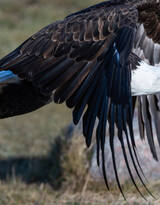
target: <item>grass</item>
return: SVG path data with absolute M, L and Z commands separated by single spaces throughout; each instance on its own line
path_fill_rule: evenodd
M 111 204 L 118 205 L 140 205 L 159 204 L 160 201 L 145 202 L 138 196 L 130 185 L 125 185 L 125 189 L 126 195 L 130 202 L 124 201 L 118 191 L 114 189 L 107 193 L 104 183 L 97 183 L 93 181 L 88 174 L 89 164 L 89 159 L 91 152 L 86 149 L 83 138 L 78 134 L 72 139 L 66 139 L 66 132 L 64 128 L 70 124 L 71 120 L 71 111 L 67 109 L 64 105 L 58 105 L 52 104 L 32 113 L 0 121 L 0 205 L 64 205 L 107 205 Z M 15 48 L 27 38 L 41 28 L 55 20 L 63 18 L 70 13 L 101 1 L 95 0 L 15 0 L 0 0 L 0 58 Z M 151 189 L 159 192 L 159 188 L 158 183 L 151 186 Z

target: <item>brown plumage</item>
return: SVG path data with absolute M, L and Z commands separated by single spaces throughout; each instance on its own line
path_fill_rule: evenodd
M 137 163 L 143 173 L 136 154 L 134 136 L 132 123 L 136 100 L 138 104 L 139 128 L 142 140 L 146 133 L 153 157 L 157 159 L 152 130 L 152 122 L 154 122 L 156 127 L 157 136 L 160 142 L 160 130 L 158 126 L 159 118 L 159 95 L 137 97 L 131 98 L 131 70 L 136 69 L 142 59 L 153 65 L 160 64 L 160 37 L 159 33 L 160 29 L 160 4 L 158 1 L 134 0 L 110 0 L 88 8 L 70 15 L 63 20 L 52 23 L 33 35 L 15 50 L 0 60 L 0 70 L 10 70 L 20 78 L 20 84 L 7 84 L 2 90 L 0 94 L 0 117 L 3 118 L 25 113 L 30 112 L 54 100 L 57 104 L 65 102 L 69 108 L 73 108 L 73 120 L 76 125 L 82 117 L 83 119 L 83 134 L 89 147 L 91 143 L 93 130 L 96 118 L 99 119 L 97 130 L 97 161 L 99 166 L 99 155 L 102 154 L 102 166 L 105 182 L 109 189 L 106 174 L 104 148 L 105 140 L 110 140 L 114 168 L 117 182 L 122 194 L 123 194 L 117 171 L 114 152 L 114 140 L 116 128 L 118 137 L 121 143 L 124 156 L 127 167 L 132 180 L 138 191 L 143 196 L 137 186 L 129 166 L 124 145 L 124 138 L 127 138 L 128 146 L 134 167 L 142 183 L 150 193 L 143 181 L 137 167 Z M 109 129 L 109 139 L 105 139 L 106 127 L 108 123 Z M 25 95 L 22 94 L 24 90 Z

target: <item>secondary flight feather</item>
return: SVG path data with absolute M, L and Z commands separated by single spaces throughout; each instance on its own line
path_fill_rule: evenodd
M 96 118 L 98 122 L 96 134 L 97 144 L 97 163 L 100 164 L 100 153 L 102 158 L 102 165 L 103 173 L 106 185 L 109 188 L 106 171 L 105 162 L 105 151 L 104 147 L 106 140 L 110 140 L 110 145 L 117 184 L 122 194 L 123 192 L 120 183 L 116 165 L 114 146 L 114 141 L 115 137 L 119 138 L 127 167 L 132 181 L 141 195 L 143 196 L 138 187 L 133 177 L 126 153 L 126 147 L 123 145 L 126 138 L 129 151 L 133 164 L 135 170 L 141 182 L 145 186 L 146 191 L 150 193 L 143 180 L 140 171 L 143 174 L 136 152 L 136 144 L 134 136 L 133 123 L 134 112 L 136 104 L 138 104 L 139 133 L 141 138 L 144 139 L 146 134 L 153 157 L 158 160 L 154 142 L 153 129 L 155 125 L 157 138 L 160 144 L 160 126 L 159 128 L 160 116 L 159 96 L 160 88 L 160 1 L 135 0 L 109 0 L 70 15 L 63 20 L 54 22 L 33 35 L 12 52 L 0 60 L 0 83 L 1 87 L 0 100 L 0 118 L 4 118 L 26 113 L 31 112 L 53 101 L 56 103 L 61 103 L 65 102 L 68 107 L 73 109 L 73 120 L 74 124 L 78 124 L 81 118 L 83 121 L 83 132 L 88 148 L 91 144 Z M 109 137 L 106 137 L 106 130 L 109 130 Z

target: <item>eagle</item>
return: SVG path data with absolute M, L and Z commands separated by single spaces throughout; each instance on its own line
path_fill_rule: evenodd
M 142 176 L 143 172 L 137 154 L 133 125 L 135 109 L 138 109 L 139 136 L 143 139 L 147 138 L 150 149 L 154 159 L 159 160 L 155 149 L 154 134 L 160 143 L 160 73 L 160 4 L 159 0 L 108 0 L 69 15 L 62 20 L 58 20 L 43 28 L 38 32 L 29 38 L 13 51 L 0 60 L 0 117 L 1 119 L 31 112 L 54 101 L 59 104 L 65 102 L 67 107 L 73 110 L 73 121 L 76 126 L 82 118 L 83 129 L 83 133 L 87 146 L 90 147 L 92 140 L 95 123 L 97 120 L 96 133 L 97 159 L 98 166 L 102 163 L 103 176 L 107 187 L 109 189 L 105 164 L 105 141 L 109 140 L 116 181 L 121 193 L 125 198 L 118 175 L 115 157 L 114 139 L 118 136 L 123 153 L 125 162 L 132 181 L 140 194 L 144 197 L 139 189 L 133 176 L 126 151 L 124 140 L 126 140 L 130 156 L 135 170 L 141 182 L 145 187 L 147 192 L 151 194 L 146 185 Z M 109 136 L 105 137 L 107 129 Z

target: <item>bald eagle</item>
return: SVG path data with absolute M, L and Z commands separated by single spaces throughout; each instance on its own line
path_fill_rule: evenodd
M 141 195 L 142 195 L 132 174 L 132 171 L 129 165 L 124 144 L 124 139 L 126 140 L 135 171 L 148 192 L 149 192 L 141 176 L 143 172 L 137 157 L 133 126 L 133 120 L 135 108 L 138 107 L 139 136 L 143 139 L 147 137 L 150 149 L 154 159 L 158 160 L 154 142 L 153 129 L 154 125 L 159 144 L 160 144 L 160 128 L 159 124 L 160 120 L 160 51 L 160 4 L 158 0 L 109 0 L 72 14 L 62 20 L 54 22 L 33 35 L 13 51 L 0 60 L 0 118 L 5 118 L 26 113 L 31 112 L 53 101 L 56 103 L 61 103 L 65 102 L 67 106 L 73 110 L 73 121 L 76 126 L 82 117 L 83 125 L 83 132 L 88 148 L 91 144 L 93 132 L 96 119 L 98 119 L 98 124 L 96 130 L 97 152 L 97 164 L 100 165 L 100 154 L 102 158 L 102 169 L 106 185 L 109 189 L 106 172 L 105 161 L 105 153 L 104 146 L 106 140 L 109 140 L 116 180 L 121 193 L 123 194 L 118 174 L 115 159 L 114 142 L 115 136 L 119 139 L 128 171 L 132 181 Z M 109 132 L 109 137 L 106 139 L 106 128 Z

